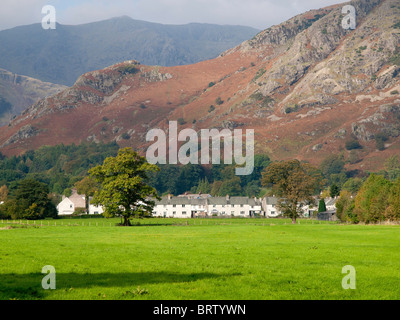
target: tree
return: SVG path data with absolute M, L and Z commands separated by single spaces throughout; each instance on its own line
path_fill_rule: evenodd
M 388 135 L 384 133 L 379 133 L 375 135 L 376 147 L 379 151 L 383 151 L 385 148 L 385 143 L 388 139 Z
M 203 181 L 203 179 L 200 179 L 197 187 L 196 188 L 196 193 L 209 194 L 211 191 L 211 185 L 210 185 L 208 180 L 206 176 Z
M 320 165 L 320 168 L 323 174 L 327 177 L 333 174 L 339 174 L 344 171 L 345 162 L 343 159 L 343 155 L 339 155 L 333 154 L 325 158 Z
M 329 198 L 330 196 L 330 192 L 329 188 L 325 188 L 327 189 L 322 190 L 320 194 L 320 197 L 323 199 Z
M 327 210 L 326 206 L 325 201 L 324 199 L 320 199 L 319 204 L 318 212 L 325 212 Z
M 93 203 L 105 207 L 104 215 L 107 217 L 112 217 L 116 215 L 121 215 L 124 219 L 123 226 L 130 226 L 130 219 L 133 217 L 142 217 L 150 215 L 155 205 L 154 198 L 160 200 L 156 190 L 152 187 L 148 185 L 148 173 L 158 171 L 160 167 L 148 163 L 146 159 L 130 148 L 125 148 L 118 151 L 117 157 L 110 157 L 105 159 L 102 165 L 93 168 L 89 170 L 90 176 L 101 185 L 98 191 L 94 193 Z
M 363 180 L 360 178 L 355 177 L 357 178 L 351 178 L 343 184 L 342 189 L 343 190 L 348 191 L 352 194 L 356 194 L 361 187 L 363 183 Z
M 335 184 L 334 184 L 330 186 L 330 196 L 331 198 L 335 198 L 335 197 L 339 196 L 340 192 L 340 188 Z
M 70 197 L 72 194 L 72 190 L 71 188 L 67 188 L 63 191 L 63 195 L 66 197 Z
M 385 161 L 384 166 L 384 167 L 387 173 L 389 180 L 393 181 L 400 177 L 400 161 L 398 155 L 395 155 L 390 157 Z
M 347 150 L 362 149 L 362 146 L 361 145 L 357 139 L 353 139 L 346 141 L 345 146 L 345 147 Z
M 295 223 L 301 212 L 301 204 L 314 201 L 312 197 L 316 189 L 320 188 L 322 184 L 322 178 L 316 169 L 310 165 L 302 163 L 297 160 L 288 160 L 290 161 L 276 162 L 271 164 L 263 171 L 261 182 L 263 186 L 268 186 L 272 185 L 272 189 L 275 195 L 279 197 L 278 203 L 278 207 L 284 215 L 292 219 L 292 223 Z
M 335 205 L 336 207 L 336 214 L 339 219 L 344 222 L 349 221 L 353 222 L 354 223 L 359 223 L 358 218 L 356 214 L 354 214 L 355 202 L 355 201 L 350 192 L 346 190 L 343 190 L 340 194 L 340 196 Z
M 399 221 L 400 219 L 400 178 L 398 178 L 394 183 L 391 189 L 388 197 L 388 201 L 389 205 L 386 209 L 385 212 L 385 216 L 386 220 L 394 221 L 392 220 Z
M 5 205 L 10 216 L 14 219 L 22 218 L 23 219 L 42 219 L 46 217 L 54 217 L 57 215 L 57 211 L 49 196 L 49 189 L 47 185 L 34 179 L 26 179 L 19 182 L 13 199 L 9 199 L 5 204 Z
M 242 191 L 240 181 L 240 177 L 236 176 L 228 180 L 224 181 L 223 181 L 220 187 L 218 192 L 220 196 L 224 196 L 228 195 L 233 196 L 240 196 L 240 195 Z
M 322 173 L 327 180 L 328 185 L 334 184 L 342 185 L 347 179 L 344 167 L 345 165 L 343 154 L 338 155 L 332 154 L 323 160 L 319 167 Z
M 355 199 L 355 208 L 354 212 L 357 214 L 359 221 L 367 223 L 373 223 L 384 219 L 384 215 L 386 210 L 389 205 L 388 195 L 389 195 L 392 187 L 392 183 L 380 175 L 372 174 L 365 182 L 360 189 Z
M 87 176 L 80 181 L 76 183 L 75 182 L 75 187 L 77 190 L 78 194 L 85 195 L 85 204 L 86 212 L 88 215 L 89 211 L 89 203 L 90 197 L 94 196 L 95 193 L 98 188 L 98 184 L 94 179 L 89 176 Z
M 217 97 L 215 101 L 215 102 L 217 105 L 221 105 L 225 102 L 220 98 L 222 97 Z
M 222 181 L 218 180 L 216 181 L 214 181 L 211 188 L 211 195 L 215 197 L 215 196 L 219 196 L 221 187 L 222 185 Z

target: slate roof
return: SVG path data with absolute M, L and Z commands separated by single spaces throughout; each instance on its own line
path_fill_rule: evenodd
M 84 208 L 86 207 L 85 200 L 84 196 L 78 194 L 76 190 L 77 189 L 73 189 L 72 191 L 72 195 L 67 198 L 74 204 L 75 208 Z
M 194 198 L 181 197 L 162 197 L 161 201 L 155 200 L 156 205 L 208 205 L 206 204 L 213 205 L 245 205 L 247 204 L 253 206 L 261 206 L 261 202 L 253 198 L 243 197 L 233 197 L 229 198 L 225 197 L 216 197 L 198 198 L 200 199 Z
M 266 197 L 265 200 L 267 205 L 276 205 L 278 203 L 278 199 L 275 197 Z

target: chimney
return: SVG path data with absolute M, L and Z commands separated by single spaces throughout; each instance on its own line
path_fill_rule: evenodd
M 226 200 L 229 201 L 230 197 L 229 195 L 226 195 Z
M 172 196 L 171 194 L 168 194 L 168 200 L 171 200 Z

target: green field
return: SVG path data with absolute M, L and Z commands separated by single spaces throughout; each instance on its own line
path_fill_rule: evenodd
M 114 300 L 137 299 L 162 300 L 309 300 L 352 299 L 383 300 L 400 298 L 400 225 L 343 225 L 306 220 L 299 220 L 300 224 L 292 225 L 289 220 L 255 219 L 191 220 L 152 219 L 139 221 L 141 225 L 130 227 L 117 227 L 118 219 L 69 219 L 28 222 L 0 223 L 0 299 L 87 300 Z M 343 290 L 342 285 L 342 267 L 350 265 L 356 269 L 356 290 Z M 41 285 L 44 276 L 41 272 L 45 265 L 55 266 L 56 274 L 56 290 L 44 290 Z

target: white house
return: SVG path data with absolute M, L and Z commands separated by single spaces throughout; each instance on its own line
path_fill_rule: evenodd
M 278 202 L 278 198 L 274 197 L 266 197 L 262 199 L 262 206 L 264 214 L 265 217 L 269 218 L 273 218 L 277 217 L 282 214 L 281 213 L 279 209 L 277 207 Z
M 337 197 L 333 198 L 329 198 L 326 200 L 325 201 L 327 211 L 335 211 L 336 213 L 336 205 Z
M 278 208 L 277 206 L 278 202 L 278 198 L 276 197 L 266 197 L 262 199 L 262 205 L 265 216 L 265 217 L 270 218 L 274 218 L 279 216 L 282 214 Z M 301 216 L 304 217 L 312 217 L 315 211 L 316 212 L 317 211 L 317 207 L 313 204 L 300 204 Z
M 67 197 L 63 197 L 63 199 L 57 206 L 58 215 L 71 215 L 74 213 L 76 208 L 74 203 Z
M 85 196 L 81 195 L 78 194 L 76 189 L 72 189 L 72 195 L 69 197 L 63 197 L 63 199 L 57 206 L 58 215 L 62 216 L 63 215 L 72 215 L 78 209 L 84 209 L 85 211 Z M 95 215 L 96 214 L 102 214 L 104 211 L 102 207 L 94 206 L 89 203 L 89 214 Z
M 200 196 L 196 198 L 189 196 L 188 197 L 182 196 L 174 197 L 172 196 L 162 197 L 161 201 L 156 201 L 156 204 L 153 210 L 153 216 L 157 217 L 180 218 L 189 218 L 211 216 L 224 216 L 247 217 L 251 217 L 257 215 L 262 214 L 261 200 L 244 197 L 212 197 L 208 196 L 204 197 Z

